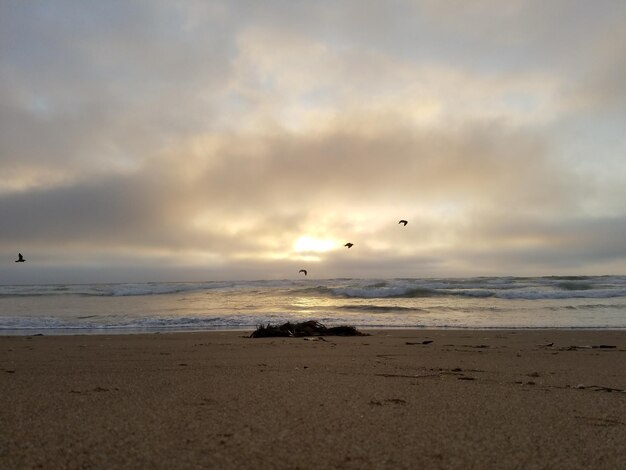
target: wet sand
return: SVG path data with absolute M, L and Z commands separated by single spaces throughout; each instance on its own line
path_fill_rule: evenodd
M 520 331 L 379 330 L 366 337 L 333 337 L 312 341 L 301 338 L 249 339 L 244 332 L 210 332 L 106 336 L 0 337 L 0 468 L 515 468 L 580 468 L 611 469 L 624 468 L 626 449 L 626 331 L 585 331 L 543 330 Z

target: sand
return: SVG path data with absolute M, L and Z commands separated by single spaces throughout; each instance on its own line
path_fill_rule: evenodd
M 138 335 L 0 337 L 0 468 L 505 468 L 585 468 L 618 469 L 626 465 L 626 331 L 524 330 L 520 331 L 379 330 L 366 337 L 327 338 L 323 341 L 310 341 L 302 338 L 254 339 L 243 337 L 247 332 L 206 332 Z M 615 348 L 577 347 L 604 345 Z

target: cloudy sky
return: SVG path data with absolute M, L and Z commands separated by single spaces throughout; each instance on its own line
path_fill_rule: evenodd
M 244 279 L 293 278 L 302 267 L 314 277 L 369 277 L 582 274 L 626 274 L 626 2 L 619 0 L 434 0 L 116 1 L 2 0 L 0 10 L 0 283 Z M 25 255 L 27 263 L 14 264 L 18 251 Z

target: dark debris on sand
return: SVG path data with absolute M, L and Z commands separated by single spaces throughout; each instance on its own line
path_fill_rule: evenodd
M 316 321 L 311 320 L 299 323 L 294 323 L 288 322 L 281 325 L 259 325 L 255 331 L 249 336 L 252 338 L 275 337 L 296 337 L 319 336 L 366 336 L 368 335 L 359 331 L 354 327 L 348 326 L 327 327 Z

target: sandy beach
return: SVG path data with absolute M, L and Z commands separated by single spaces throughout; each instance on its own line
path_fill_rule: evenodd
M 250 339 L 244 331 L 98 336 L 17 336 L 0 338 L 0 468 L 535 468 L 623 468 L 626 456 L 626 331 L 542 330 L 518 331 L 508 330 L 375 330 L 365 337 L 289 338 Z

